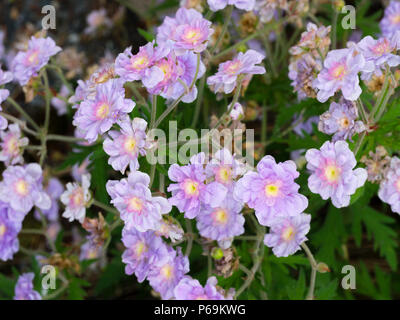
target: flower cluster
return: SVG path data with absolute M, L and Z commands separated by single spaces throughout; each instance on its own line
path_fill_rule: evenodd
M 358 111 L 357 106 L 353 102 L 342 99 L 340 103 L 332 102 L 328 111 L 327 111 L 320 116 L 320 120 L 318 126 L 319 130 L 327 134 L 333 134 L 332 138 L 332 142 L 335 142 L 339 140 L 344 140 L 351 139 L 354 134 L 363 132 L 366 129 L 364 123 L 358 119 Z

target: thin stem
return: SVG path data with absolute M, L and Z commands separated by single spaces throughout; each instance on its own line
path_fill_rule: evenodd
M 119 216 L 119 212 L 116 209 L 109 206 L 95 199 L 94 198 L 92 204 L 106 211 L 116 214 L 118 216 Z
M 259 36 L 263 33 L 275 28 L 280 24 L 283 23 L 281 19 L 279 22 L 269 24 L 265 27 L 253 33 L 242 40 L 221 52 L 215 55 L 212 59 L 212 61 L 214 61 L 224 56 L 229 53 L 233 50 L 241 46 L 251 40 L 258 37 Z
M 257 241 L 255 245 L 255 249 L 253 254 L 253 258 L 254 264 L 241 287 L 238 290 L 235 295 L 235 298 L 239 297 L 251 284 L 254 279 L 255 275 L 257 272 L 262 263 L 264 255 L 264 247 L 262 246 L 262 242 L 264 238 L 265 233 L 265 229 L 260 227 Z
M 156 128 L 157 128 L 162 121 L 172 112 L 182 99 L 183 97 L 186 93 L 183 93 L 180 97 L 171 104 L 168 107 L 155 122 L 153 127 L 152 127 L 149 129 Z
M 206 75 L 204 74 L 200 81 L 199 86 L 199 90 L 198 97 L 196 102 L 194 115 L 191 126 L 193 128 L 195 128 L 197 124 L 200 112 L 200 110 L 203 100 L 203 96 L 205 87 Z
M 24 110 L 13 98 L 9 97 L 7 98 L 7 102 L 8 102 L 13 105 L 18 112 L 33 126 L 35 130 L 39 132 L 40 131 L 40 127 L 37 124 Z
M 57 141 L 67 142 L 74 143 L 84 142 L 85 140 L 85 139 L 73 137 L 71 136 L 66 136 L 54 134 L 49 134 L 48 136 L 47 134 L 46 140 L 48 141 L 52 140 Z
M 333 50 L 336 49 L 337 30 L 337 22 L 339 13 L 335 10 L 333 11 L 335 11 L 333 15 L 332 22 L 332 29 L 331 38 L 332 48 Z
M 21 129 L 27 133 L 33 136 L 38 137 L 39 135 L 38 133 L 28 128 L 25 121 L 23 121 L 13 116 L 3 112 L 0 112 L 0 115 L 8 120 L 12 121 L 20 126 Z
M 200 69 L 201 57 L 200 53 L 197 53 L 197 58 L 196 69 L 194 77 L 191 84 L 189 88 L 189 94 L 190 92 L 193 88 L 196 82 L 199 72 Z
M 225 117 L 230 114 L 233 109 L 234 105 L 237 103 L 241 92 L 242 84 L 242 79 L 243 79 L 242 75 L 240 75 L 237 80 L 237 85 L 235 93 L 229 109 L 222 115 L 212 129 L 212 130 L 218 128 L 218 127 L 222 122 Z
M 358 106 L 358 108 L 360 112 L 362 118 L 365 124 L 367 124 L 368 120 L 368 115 L 367 117 L 366 112 L 362 101 L 359 97 L 356 102 L 356 103 Z
M 221 32 L 212 49 L 211 50 L 211 54 L 214 54 L 218 48 L 218 47 L 220 43 L 224 37 L 228 27 L 231 20 L 233 9 L 233 5 L 229 5 L 226 10 L 225 20 Z
M 315 284 L 317 269 L 317 263 L 313 255 L 307 245 L 306 245 L 304 241 L 301 245 L 301 246 L 305 252 L 310 263 L 312 270 L 311 274 L 309 290 L 306 299 L 309 300 L 313 300 L 314 298 L 314 294 Z
M 153 95 L 152 100 L 151 115 L 150 128 L 154 128 L 153 127 L 155 120 L 157 112 L 157 95 Z
M 68 89 L 71 94 L 74 91 L 71 85 L 65 77 L 62 70 L 59 66 L 52 64 L 47 65 L 48 68 L 51 68 L 55 70 L 58 76 L 62 82 Z
M 189 219 L 185 219 L 187 234 L 188 242 L 185 253 L 186 256 L 189 256 L 191 252 L 193 243 L 193 232 L 191 222 Z

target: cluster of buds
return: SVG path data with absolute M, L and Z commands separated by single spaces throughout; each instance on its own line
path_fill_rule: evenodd
M 101 246 L 105 243 L 104 242 L 108 237 L 108 230 L 107 225 L 102 214 L 100 213 L 99 212 L 99 217 L 94 219 L 88 218 L 86 217 L 82 224 L 82 226 L 90 235 L 88 236 L 88 240 L 93 244 L 97 246 Z
M 370 151 L 368 157 L 364 155 L 361 159 L 361 162 L 365 164 L 368 174 L 368 181 L 375 183 L 380 183 L 384 178 L 389 168 L 390 163 L 391 159 L 388 154 L 387 150 L 382 146 L 377 146 L 376 151 L 374 152 Z
M 322 59 L 324 59 L 328 52 L 331 41 L 330 36 L 331 26 L 325 27 L 324 26 L 318 27 L 312 23 L 308 23 L 306 31 L 302 33 L 300 41 L 288 51 L 291 55 L 289 67 L 289 77 L 292 81 L 292 86 L 294 87 L 294 91 L 297 92 L 300 99 L 308 97 L 315 98 L 316 96 L 316 92 L 313 85 L 314 80 L 315 80 L 322 68 Z
M 213 248 L 211 252 L 212 256 L 214 259 L 215 271 L 217 275 L 227 278 L 231 276 L 235 270 L 237 270 L 239 266 L 239 258 L 237 255 L 236 250 L 232 247 L 226 249 L 218 248 Z

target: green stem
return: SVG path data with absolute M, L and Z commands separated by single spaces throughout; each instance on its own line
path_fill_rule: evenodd
M 14 122 L 18 124 L 22 130 L 29 134 L 33 136 L 38 137 L 39 135 L 38 133 L 28 128 L 25 122 L 13 116 L 3 112 L 0 112 L 0 115 L 9 120 Z
M 259 36 L 263 33 L 273 29 L 280 25 L 279 24 L 283 23 L 281 19 L 279 22 L 269 24 L 265 27 L 252 34 L 248 36 L 244 39 L 228 48 L 214 56 L 213 57 L 211 61 L 214 61 L 224 56 L 229 53 L 233 50 L 241 46 L 251 40 L 258 37 Z
M 233 9 L 233 5 L 229 5 L 226 10 L 225 20 L 220 34 L 218 38 L 215 43 L 215 44 L 211 50 L 211 54 L 214 54 L 218 48 L 218 47 L 220 43 L 224 37 L 228 27 L 231 20 Z
M 71 136 L 66 136 L 54 134 L 49 134 L 48 136 L 47 134 L 46 140 L 48 141 L 52 140 L 56 141 L 60 141 L 74 143 L 84 142 L 85 140 L 85 139 L 73 137 Z
M 103 203 L 95 199 L 94 198 L 92 204 L 104 210 L 112 213 L 118 216 L 119 216 L 119 211 L 114 208 Z
M 153 127 L 155 120 L 157 112 L 157 95 L 153 95 L 152 100 L 151 115 L 150 128 L 154 128 Z
M 242 84 L 242 79 L 243 79 L 242 75 L 240 75 L 237 80 L 237 85 L 235 93 L 232 101 L 229 108 L 220 118 L 216 124 L 211 130 L 218 128 L 218 127 L 222 122 L 225 117 L 230 114 L 234 106 L 238 101 L 241 92 Z
M 34 128 L 38 133 L 41 130 L 39 126 L 36 123 L 23 109 L 13 98 L 9 97 L 8 96 L 7 101 L 11 104 L 12 104 L 15 108 Z
M 185 255 L 189 257 L 190 254 L 192 249 L 193 241 L 193 232 L 191 222 L 191 220 L 187 219 L 185 219 L 186 227 L 187 230 L 186 230 L 188 242 L 185 253 Z
M 191 128 L 195 128 L 197 124 L 203 99 L 204 90 L 205 88 L 206 74 L 204 74 L 200 81 L 199 85 L 199 89 L 197 101 L 196 102 L 194 116 L 192 121 Z
M 310 263 L 312 270 L 311 274 L 309 290 L 306 299 L 309 300 L 313 300 L 314 298 L 315 283 L 317 270 L 317 263 L 313 255 L 307 245 L 306 245 L 304 241 L 301 245 L 301 246 L 305 252 Z

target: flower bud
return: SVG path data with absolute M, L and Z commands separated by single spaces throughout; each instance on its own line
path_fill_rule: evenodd
M 317 265 L 317 271 L 321 273 L 331 272 L 330 271 L 330 270 L 327 264 L 323 262 L 319 262 Z
M 223 258 L 224 254 L 222 249 L 217 247 L 214 247 L 211 252 L 211 255 L 215 260 L 219 260 Z

